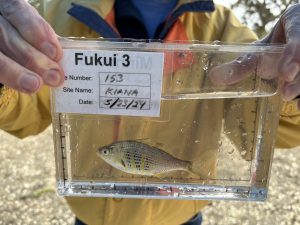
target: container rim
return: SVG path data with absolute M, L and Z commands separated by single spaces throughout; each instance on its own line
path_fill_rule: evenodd
M 261 52 L 276 53 L 280 53 L 285 49 L 285 44 L 269 44 L 256 42 L 250 43 L 231 42 L 227 42 L 215 41 L 209 42 L 194 40 L 183 40 L 167 41 L 161 40 L 149 39 L 109 38 L 111 39 L 103 38 L 97 38 L 93 39 L 89 38 L 65 37 L 59 37 L 59 40 L 63 48 L 97 49 L 110 50 L 116 50 L 120 51 L 124 50 L 135 51 L 184 51 L 199 52 L 203 51 L 210 52 Z

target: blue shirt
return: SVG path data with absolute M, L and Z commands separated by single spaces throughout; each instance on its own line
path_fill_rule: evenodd
M 156 37 L 157 32 L 163 25 L 165 21 L 177 4 L 179 0 L 118 0 L 115 2 L 116 18 L 116 24 L 120 33 L 122 37 L 129 38 L 142 38 L 146 39 L 148 38 L 152 39 Z
M 147 31 L 149 39 L 150 38 L 154 38 L 155 34 L 156 31 L 159 25 L 163 23 L 170 14 L 177 4 L 178 0 L 130 0 L 133 4 L 139 11 L 141 15 L 143 21 L 142 21 Z

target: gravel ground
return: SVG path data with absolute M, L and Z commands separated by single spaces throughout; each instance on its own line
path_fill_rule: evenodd
M 55 192 L 55 169 L 51 129 L 47 129 L 46 131 L 35 137 L 30 137 L 24 140 L 19 140 L 1 131 L 0 132 L 0 183 L 2 187 L 0 190 L 0 225 L 31 225 L 36 224 L 41 225 L 72 225 L 74 220 L 73 216 L 62 198 L 58 197 Z M 279 224 L 286 225 L 291 224 L 293 225 L 300 224 L 300 178 L 299 174 L 300 170 L 300 149 L 291 149 L 287 150 L 276 150 L 274 159 L 268 200 L 263 203 L 248 202 L 218 201 L 213 202 L 211 207 L 207 207 L 204 211 L 204 225 L 221 224 L 240 224 L 247 225 L 266 224 L 275 225 Z

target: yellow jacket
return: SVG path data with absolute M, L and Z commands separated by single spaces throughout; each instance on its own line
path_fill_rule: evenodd
M 143 224 L 148 225 L 153 224 L 157 225 L 180 224 L 186 221 L 203 208 L 207 203 L 207 201 L 168 200 L 134 199 L 96 198 L 89 198 L 67 197 L 67 201 L 74 213 L 83 221 L 88 224 L 94 225 L 111 224 L 127 224 L 134 225 Z M 246 27 L 238 22 L 238 21 L 231 11 L 221 6 L 216 6 L 215 12 L 186 12 L 182 14 L 168 31 L 164 38 L 170 40 L 192 40 L 211 41 L 218 40 L 226 42 L 250 42 L 256 40 L 256 35 Z M 51 123 L 51 119 L 49 99 L 49 88 L 43 87 L 40 92 L 34 95 L 27 95 L 19 93 L 7 88 L 3 89 L 0 99 L 0 128 L 18 137 L 23 138 L 30 135 L 34 135 L 42 131 Z M 114 23 L 113 1 L 105 0 L 51 0 L 53 1 L 40 0 L 38 10 L 41 14 L 51 25 L 59 36 L 66 36 L 96 38 L 101 35 L 83 23 L 88 23 L 84 19 L 80 21 L 74 17 L 66 13 L 72 7 L 71 2 L 94 10 L 95 13 L 105 19 L 106 23 L 110 25 L 112 30 L 116 31 Z M 298 110 L 296 101 L 291 101 L 283 105 L 277 136 L 277 147 L 292 147 L 300 145 L 300 140 L 298 137 L 300 121 L 300 114 Z M 155 127 L 145 127 L 152 136 L 158 136 Z M 178 7 L 198 1 L 187 1 L 181 0 L 177 7 Z M 126 121 L 123 121 L 124 124 L 119 124 L 120 129 L 122 128 L 126 129 Z M 163 138 L 164 133 L 160 133 L 158 138 Z M 108 130 L 113 129 L 110 125 L 106 125 Z M 82 137 L 82 142 L 85 142 L 86 137 Z M 82 126 L 92 126 L 92 124 L 86 125 L 82 124 Z M 222 106 L 216 105 L 216 109 Z M 210 113 L 208 116 L 214 117 Z M 89 162 L 89 158 L 84 159 Z M 83 166 L 82 171 L 86 171 Z M 180 113 L 184 114 L 184 110 Z M 164 130 L 160 126 L 159 129 Z

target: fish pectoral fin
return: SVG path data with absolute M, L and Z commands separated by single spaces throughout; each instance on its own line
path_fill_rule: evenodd
M 126 168 L 126 165 L 124 160 L 122 159 L 121 158 L 121 163 L 124 168 Z
M 200 161 L 193 161 L 195 162 L 191 162 L 190 166 L 188 167 L 188 171 L 191 175 L 196 176 L 198 176 L 198 179 L 205 180 L 206 180 L 210 177 L 206 174 L 203 174 L 203 166 Z

